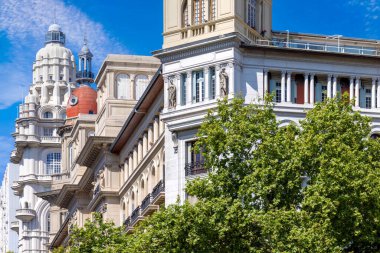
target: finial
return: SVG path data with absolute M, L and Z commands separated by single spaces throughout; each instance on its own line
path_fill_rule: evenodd
M 56 24 L 56 7 L 54 7 L 54 18 L 53 23 Z
M 87 45 L 88 42 L 87 38 L 87 34 L 85 30 L 84 33 L 84 45 Z

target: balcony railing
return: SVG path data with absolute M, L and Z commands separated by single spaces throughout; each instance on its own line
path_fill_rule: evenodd
M 185 174 L 186 176 L 202 174 L 202 173 L 206 173 L 207 170 L 206 169 L 204 166 L 204 162 L 203 161 L 199 161 L 197 162 L 187 163 L 185 166 Z
M 341 45 L 343 46 L 337 45 L 337 46 L 329 44 L 321 44 L 310 42 L 294 42 L 290 41 L 272 40 L 273 41 L 267 40 L 257 40 L 256 43 L 257 45 L 275 47 L 280 48 L 284 48 L 299 49 L 313 51 L 327 52 L 347 54 L 364 55 L 372 56 L 376 56 L 380 55 L 379 51 L 373 48 L 357 47 L 352 47 Z
M 151 204 L 152 196 L 153 195 L 149 194 L 143 199 L 141 206 L 141 210 L 143 211 Z
M 42 143 L 59 143 L 61 142 L 61 138 L 60 137 L 48 136 L 41 136 L 40 138 Z
M 86 71 L 78 71 L 76 74 L 76 78 L 87 78 L 92 79 L 94 78 L 94 74 L 92 72 Z
M 100 191 L 100 185 L 97 185 L 94 190 L 93 195 L 94 196 L 96 196 Z
M 130 227 L 131 225 L 131 217 L 129 217 L 124 221 L 124 225 L 127 227 Z
M 32 209 L 19 209 L 17 210 L 16 211 L 16 218 L 25 222 L 28 222 L 34 219 L 36 215 L 36 211 Z
M 153 188 L 151 195 L 152 195 L 152 199 L 154 199 L 161 193 L 165 191 L 165 187 L 164 182 L 163 180 L 160 180 L 158 184 Z
M 139 206 L 132 212 L 131 217 L 131 224 L 133 224 L 137 221 L 140 216 L 141 210 L 140 206 Z

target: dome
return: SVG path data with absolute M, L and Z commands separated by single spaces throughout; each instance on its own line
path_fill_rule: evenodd
M 95 90 L 90 87 L 86 85 L 83 85 L 73 91 L 69 99 L 69 100 L 66 111 L 67 118 L 77 117 L 80 114 L 96 114 L 97 112 L 97 94 Z
M 56 44 L 58 43 L 54 44 L 47 44 L 37 52 L 36 56 L 36 60 L 40 60 L 43 58 L 53 58 L 70 59 L 72 55 L 72 54 L 71 50 L 65 47 L 61 44 Z
M 52 24 L 51 26 L 50 24 L 48 31 L 51 32 L 61 32 L 61 27 L 57 24 Z
M 84 45 L 83 46 L 80 53 L 81 53 L 85 54 L 90 52 L 90 51 L 87 45 L 86 44 Z

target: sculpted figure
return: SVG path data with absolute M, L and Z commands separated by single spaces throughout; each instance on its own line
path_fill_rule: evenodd
M 220 96 L 223 97 L 227 96 L 228 92 L 228 83 L 229 79 L 228 75 L 225 70 L 225 68 L 223 68 L 220 72 L 219 76 L 220 80 Z
M 170 81 L 168 89 L 168 96 L 169 104 L 169 108 L 175 108 L 176 106 L 176 87 L 174 83 L 174 80 L 170 80 Z

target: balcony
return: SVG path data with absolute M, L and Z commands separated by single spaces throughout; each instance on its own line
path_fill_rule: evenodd
M 325 52 L 336 53 L 347 54 L 360 55 L 375 56 L 379 56 L 380 52 L 374 48 L 358 47 L 353 47 L 341 45 L 336 45 L 319 43 L 302 41 L 298 42 L 291 41 L 275 40 L 269 41 L 271 40 L 257 40 L 256 45 L 271 47 L 282 48 L 296 49 L 301 50 L 314 51 Z
M 152 194 L 148 194 L 144 199 L 142 202 L 141 207 L 141 215 L 143 216 L 147 216 L 151 214 L 160 208 L 159 207 L 158 205 L 153 205 L 152 201 L 153 199 L 153 198 Z
M 17 221 L 12 221 L 10 225 L 10 229 L 18 233 L 19 231 L 19 223 L 21 222 Z
M 20 209 L 16 210 L 16 218 L 24 222 L 28 222 L 34 219 L 36 215 L 36 214 L 35 210 L 31 209 Z
M 144 218 L 141 214 L 141 208 L 139 205 L 132 213 L 130 217 L 131 221 L 130 224 L 132 226 L 136 225 L 139 221 L 143 220 Z
M 185 166 L 185 175 L 188 176 L 196 175 L 206 173 L 207 171 L 205 167 L 204 166 L 204 162 L 202 161 L 196 161 L 198 162 L 187 163 Z
M 79 79 L 94 79 L 94 74 L 92 72 L 86 71 L 78 71 L 76 74 L 76 78 Z
M 61 142 L 61 138 L 60 137 L 48 136 L 42 136 L 40 137 L 41 143 L 59 143 Z
M 163 180 L 160 180 L 158 184 L 153 188 L 151 195 L 151 203 L 158 206 L 165 202 L 165 185 Z

